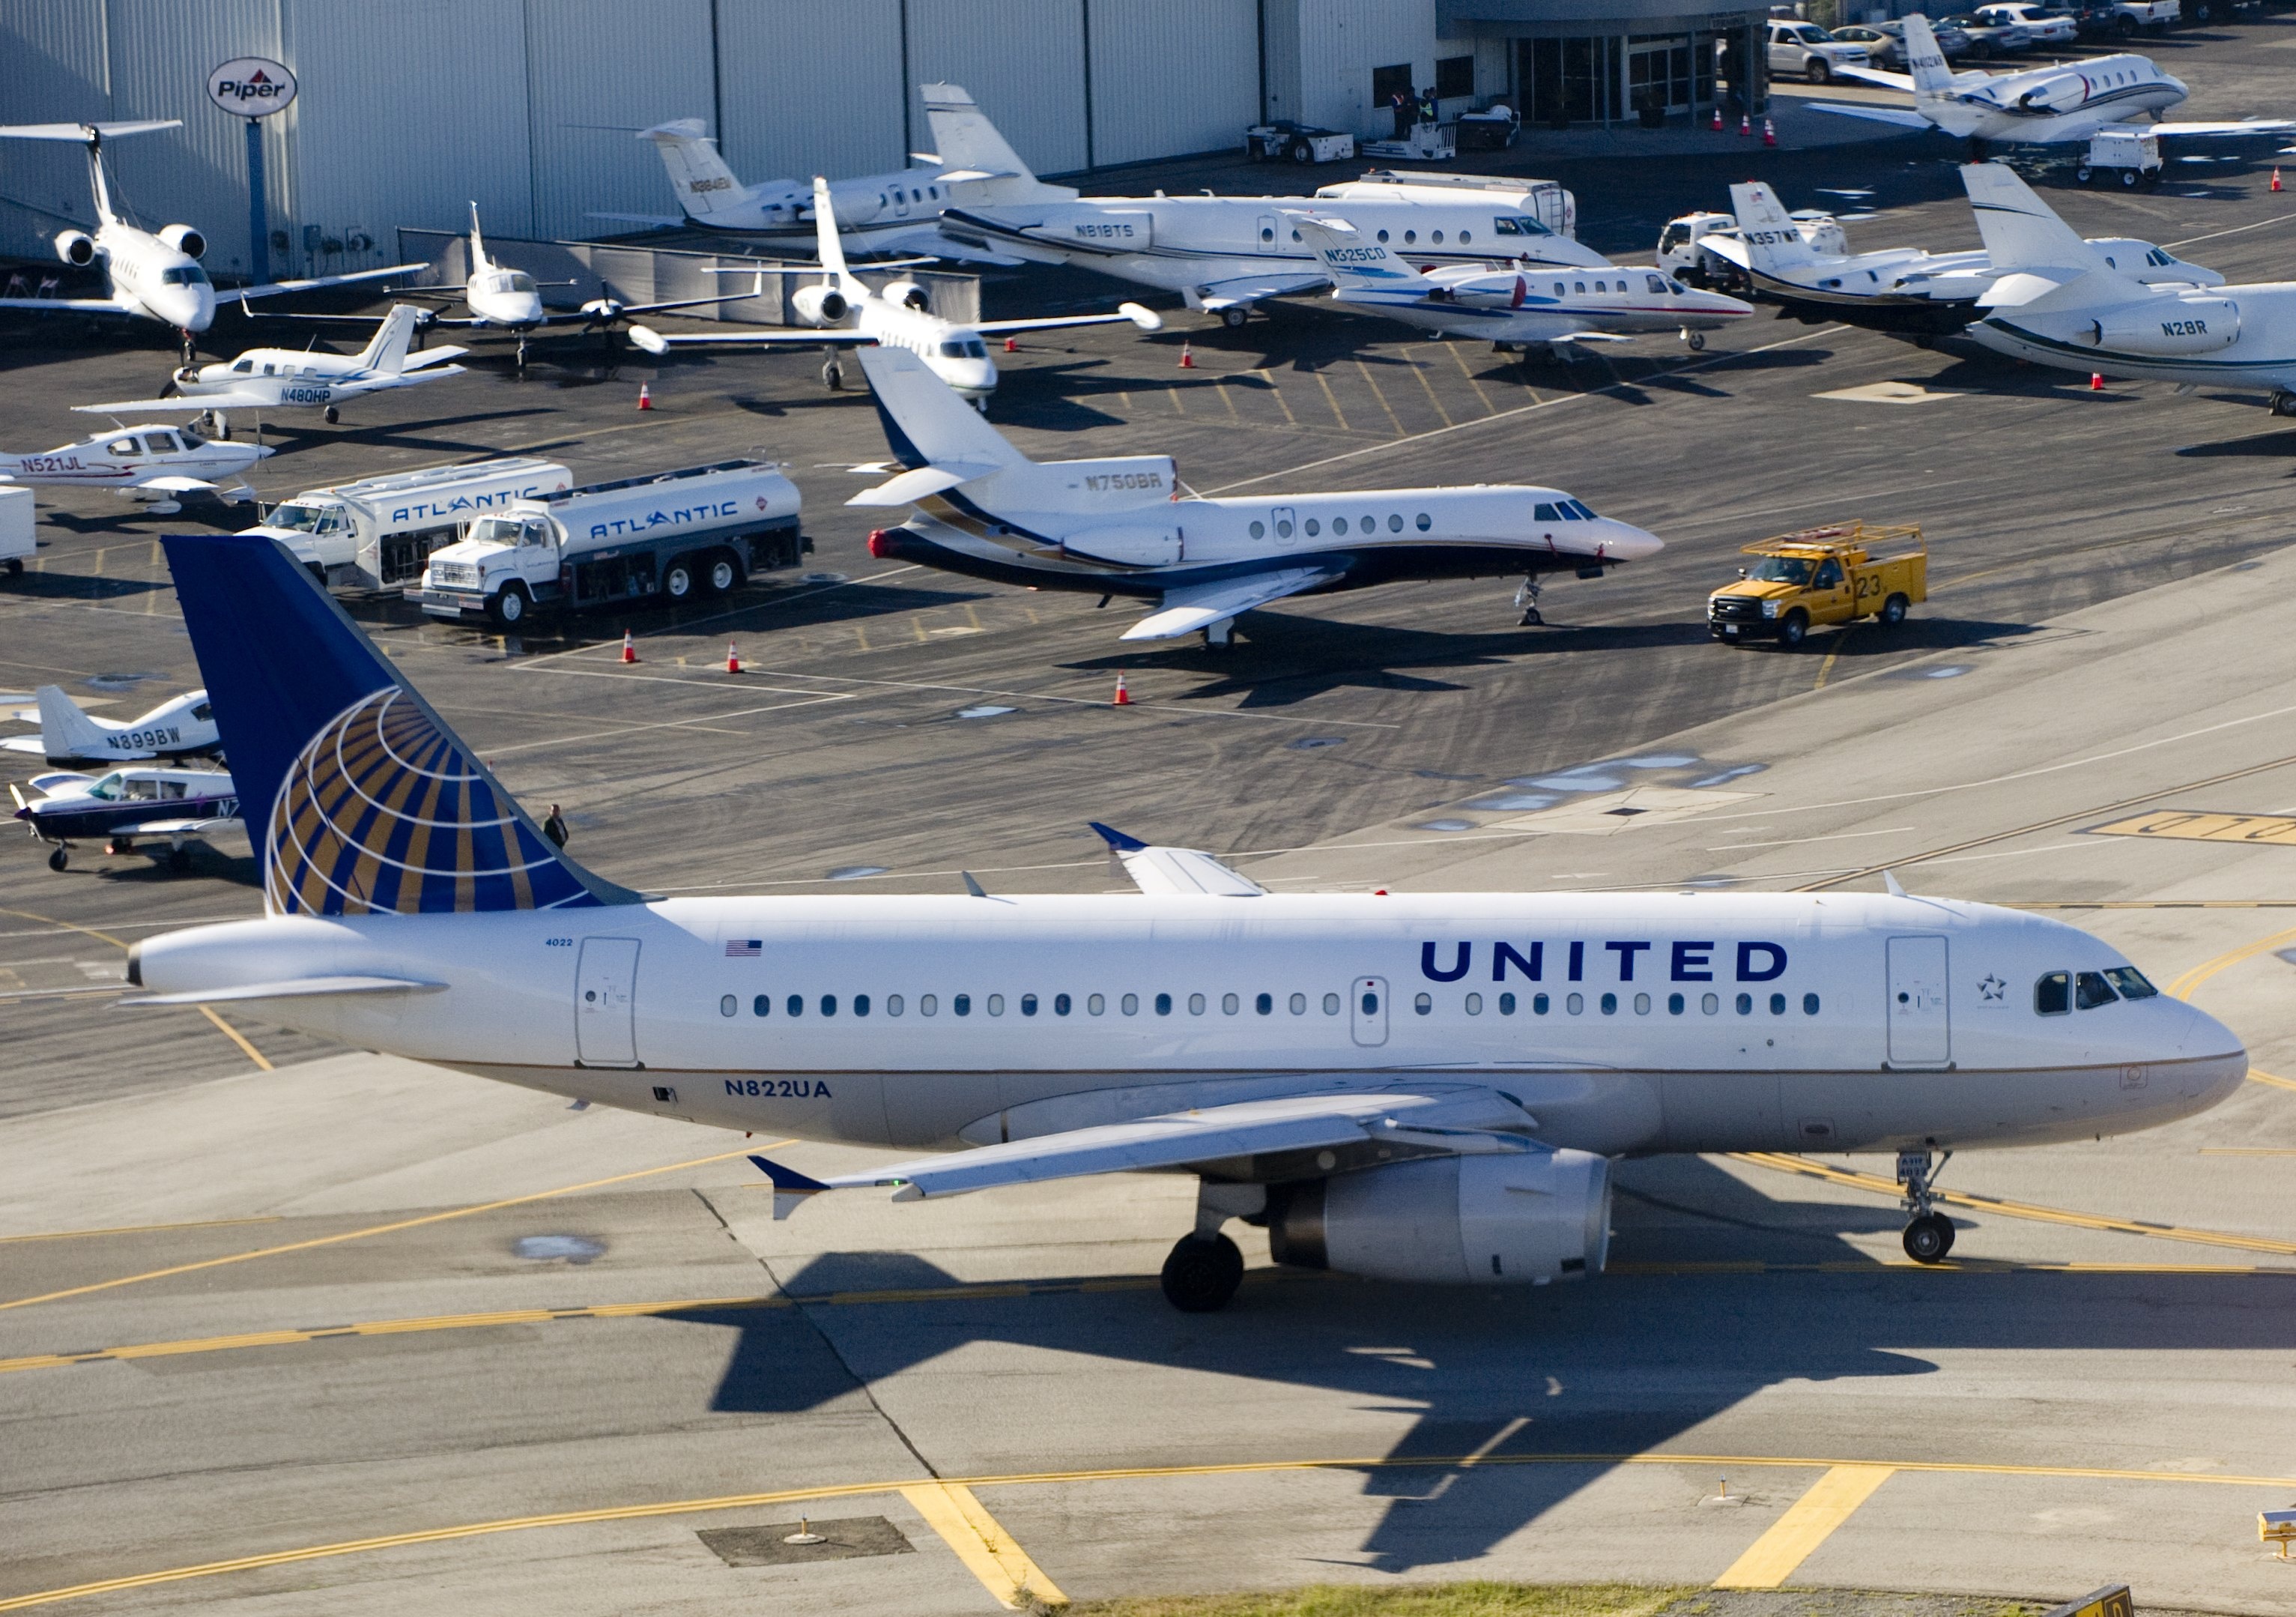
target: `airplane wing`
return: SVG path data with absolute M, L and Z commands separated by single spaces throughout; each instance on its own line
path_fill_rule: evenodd
M 1880 121 L 1904 127 L 1926 130 L 1934 127 L 1930 120 L 1911 109 L 1848 103 L 1807 103 L 1811 111 Z
M 370 282 L 417 273 L 431 267 L 427 264 L 404 264 L 385 268 L 282 282 L 233 289 L 229 297 L 243 303 L 248 300 L 287 294 L 340 285 Z
M 143 1007 L 200 1005 L 242 1000 L 333 996 L 406 993 L 418 994 L 442 991 L 447 985 L 431 981 L 371 976 L 339 975 L 291 979 L 209 990 L 132 997 L 117 1002 L 124 1006 Z M 160 825 L 138 826 L 138 835 L 160 830 Z
M 0 298 L 0 308 L 127 314 L 131 312 L 124 303 L 111 299 Z
M 614 212 L 588 211 L 586 217 L 612 222 L 630 224 L 657 228 L 681 228 L 692 222 L 685 218 Z
M 732 348 L 795 347 L 799 348 L 855 347 L 874 343 L 874 338 L 850 328 L 823 329 L 819 331 L 782 330 L 713 334 L 663 334 L 642 324 L 631 326 L 628 334 L 633 345 L 648 353 L 662 356 L 675 349 L 710 346 Z
M 214 490 L 217 486 L 211 482 L 193 477 L 176 475 L 160 475 L 144 479 L 131 485 L 135 488 L 157 490 L 173 493 Z
M 1190 289 L 1185 295 L 1191 307 L 1211 313 L 1235 305 L 1246 305 L 1269 298 L 1322 290 L 1330 283 L 1328 275 L 1319 273 L 1292 274 L 1241 277 Z
M 2197 121 L 2169 121 L 2148 125 L 2114 124 L 2103 126 L 2101 129 L 2119 133 L 2150 133 L 2161 138 L 2218 138 L 2243 135 L 2285 136 L 2296 133 L 2296 120 L 2256 119 L 2218 122 Z
M 421 350 L 408 356 L 403 363 L 402 369 L 410 372 L 462 357 L 470 351 L 466 347 L 449 346 Z
M 1835 64 L 1832 70 L 1837 76 L 1873 83 L 1904 92 L 1909 94 L 1915 93 L 1917 86 L 1910 75 L 1869 67 Z
M 240 392 L 177 396 L 168 398 L 102 403 L 73 406 L 76 413 L 113 415 L 148 413 L 198 414 L 212 409 L 258 409 L 276 407 L 278 402 L 273 396 Z
M 998 465 L 981 463 L 944 462 L 901 472 L 885 482 L 865 490 L 844 502 L 849 506 L 897 506 L 911 505 L 931 495 L 1004 469 Z
M 430 365 L 421 368 L 408 368 L 394 373 L 387 373 L 370 378 L 359 378 L 348 382 L 348 396 L 408 387 L 466 373 L 466 367 L 449 364 Z
M 1100 822 L 1089 822 L 1090 828 L 1102 837 L 1144 893 L 1242 897 L 1265 896 L 1267 890 L 1201 850 L 1151 845 Z
M 1298 567 L 1249 574 L 1165 592 L 1159 609 L 1140 620 L 1120 636 L 1126 642 L 1170 638 L 1208 628 L 1219 620 L 1314 587 L 1339 576 L 1339 569 L 1324 567 Z
M 133 834 L 139 836 L 154 835 L 204 835 L 226 828 L 242 828 L 242 821 L 236 815 L 142 822 L 133 827 Z
M 1120 305 L 1119 313 L 1090 316 L 1054 316 L 977 323 L 971 328 L 983 335 L 998 335 L 1023 331 L 1076 327 L 1128 322 L 1145 331 L 1161 330 L 1163 323 L 1160 316 L 1138 303 L 1128 301 Z
M 758 1155 L 750 1158 L 775 1184 L 774 1217 L 784 1219 L 807 1196 L 838 1189 L 892 1186 L 895 1201 L 914 1201 L 1012 1185 L 1116 1172 L 1186 1167 L 1284 1153 L 1380 1145 L 1403 1154 L 1488 1154 L 1527 1153 L 1539 1148 L 1524 1133 L 1536 1120 L 1489 1089 L 1426 1092 L 1341 1093 L 1251 1101 L 1074 1129 L 889 1164 L 873 1170 L 817 1181 Z

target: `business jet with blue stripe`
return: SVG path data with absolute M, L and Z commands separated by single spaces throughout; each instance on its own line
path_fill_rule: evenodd
M 1836 74 L 1907 92 L 1914 97 L 1912 106 L 1811 103 L 1814 111 L 1944 133 L 1968 140 L 1978 152 L 1989 144 L 2044 144 L 2087 142 L 2101 132 L 2122 130 L 2166 137 L 2284 136 L 2296 133 L 2296 121 L 2284 119 L 2132 123 L 2141 114 L 2158 114 L 2187 100 L 2190 87 L 2142 54 L 2124 53 L 2000 74 L 1974 70 L 1956 73 L 1948 67 L 1925 16 L 1917 12 L 1904 18 L 1906 73 L 1837 63 Z
M 1197 1181 L 1195 1214 L 1163 1268 L 1165 1293 L 1184 1310 L 1223 1307 L 1243 1276 L 1229 1220 L 1264 1225 L 1277 1262 L 1401 1281 L 1522 1286 L 1589 1279 L 1605 1264 L 1613 1156 L 1807 1148 L 1895 1153 L 1908 1202 L 1907 1252 L 1935 1262 L 1956 1234 L 1931 1198 L 1937 1152 L 2087 1139 L 2186 1118 L 2242 1088 L 2247 1055 L 2229 1029 L 2154 988 L 2117 949 L 2056 919 L 1974 903 L 1857 893 L 1274 894 L 1210 855 L 1100 830 L 1138 894 L 654 898 L 594 876 L 551 844 L 483 764 L 282 546 L 244 533 L 167 538 L 168 562 L 244 801 L 263 875 L 264 916 L 161 933 L 130 951 L 131 1005 L 239 1005 L 269 1023 L 590 1103 L 719 1128 L 882 1147 L 893 1161 L 830 1178 L 762 1157 L 778 1217 L 811 1200 L 873 1186 L 905 1202 L 1108 1172 L 1164 1171 Z
M 1704 247 L 1744 269 L 1758 296 L 1779 304 L 1786 313 L 1809 323 L 1840 322 L 1912 336 L 1919 342 L 1958 332 L 1980 315 L 1977 300 L 2005 275 L 1984 250 L 1939 254 L 1915 249 L 1890 249 L 1855 254 L 1819 253 L 1767 183 L 1731 185 L 1730 191 L 1742 229 L 1735 234 L 1707 236 Z M 2133 238 L 2093 238 L 2087 242 L 2120 273 L 2149 286 L 2209 286 L 2223 283 L 2221 273 L 2178 259 L 2153 243 Z
M 1168 455 L 1035 464 L 972 411 L 913 355 L 898 349 L 868 349 L 860 355 L 890 445 L 906 471 L 847 502 L 861 507 L 915 507 L 907 522 L 870 535 L 870 554 L 1027 587 L 1152 601 L 1155 608 L 1122 633 L 1126 641 L 1165 640 L 1201 632 L 1210 644 L 1228 644 L 1236 615 L 1289 596 L 1354 589 L 1403 579 L 1521 576 L 1535 622 L 1538 578 L 1562 570 L 1587 578 L 1658 553 L 1662 542 L 1640 528 L 1603 517 L 1559 488 L 1501 485 L 1211 498 L 1185 492 Z
M 1314 250 L 1333 281 L 1332 300 L 1350 310 L 1380 315 L 1426 331 L 1524 347 L 1545 343 L 1558 360 L 1572 357 L 1574 346 L 1592 341 L 1624 341 L 1639 335 L 1676 331 L 1693 350 L 1705 347 L 1704 332 L 1752 315 L 1751 305 L 1721 293 L 1693 291 L 1656 269 L 1605 267 L 1541 272 L 1524 265 L 1497 271 L 1470 266 L 1417 272 L 1386 243 L 1366 236 L 1349 220 L 1333 214 L 1292 212 L 1283 217 Z
M 2002 276 L 1979 300 L 1982 316 L 1967 333 L 1988 349 L 2024 360 L 2077 372 L 2172 381 L 2183 390 L 2206 385 L 2267 390 L 2275 415 L 2296 415 L 2296 283 L 2150 287 L 2109 264 L 2095 244 L 2082 240 L 2008 168 L 1991 162 L 1961 168 L 1988 254 Z

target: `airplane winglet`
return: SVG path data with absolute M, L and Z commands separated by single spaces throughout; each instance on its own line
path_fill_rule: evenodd
M 1087 822 L 1089 827 L 1105 841 L 1111 854 L 1145 850 L 1149 844 L 1102 822 Z
M 832 1186 L 775 1162 L 761 1155 L 752 1154 L 747 1159 L 769 1178 L 774 1187 L 773 1218 L 777 1221 L 786 1219 L 808 1197 L 830 1190 Z

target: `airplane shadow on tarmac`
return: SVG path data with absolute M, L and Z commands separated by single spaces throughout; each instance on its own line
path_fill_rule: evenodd
M 1366 1455 L 1385 1415 L 1411 1423 L 1364 1475 L 1365 1496 L 1388 1502 L 1353 1564 L 1391 1573 L 1474 1561 L 1604 1473 L 1618 1457 L 1660 1449 L 1796 1454 L 1826 1451 L 1806 1433 L 1693 1432 L 1787 1383 L 1850 1383 L 1938 1373 L 1937 1353 L 2284 1350 L 2296 1342 L 2296 1303 L 2244 1276 L 2013 1272 L 1923 1276 L 1882 1266 L 1850 1246 L 1845 1234 L 1895 1230 L 1902 1216 L 1890 1206 L 1771 1200 L 1702 1158 L 1620 1162 L 1610 1277 L 1540 1289 L 1419 1288 L 1260 1269 L 1224 1313 L 1178 1316 L 1152 1287 L 1087 1293 L 1050 1280 L 1036 1295 L 972 1298 L 932 1263 L 899 1252 L 824 1253 L 783 1280 L 790 1294 L 823 1300 L 796 1310 L 698 1310 L 676 1317 L 738 1334 L 709 1407 L 718 1411 L 792 1413 L 824 1408 L 895 1376 L 988 1344 L 1153 1367 L 1161 1379 L 1128 1390 L 1145 1400 L 1185 1395 L 1173 1371 L 1327 1390 L 1347 1405 L 1314 1426 L 1205 1448 L 1149 1420 L 1092 1432 L 1090 1447 L 1054 1455 L 1046 1446 L 1077 1433 L 1038 1425 L 1022 1407 L 966 1426 L 968 1466 L 1030 1472 L 1057 1465 L 1163 1465 Z M 1951 1429 L 1926 1422 L 1915 1433 L 1874 1431 L 1858 1452 L 1936 1458 Z M 832 1293 L 955 1288 L 956 1295 L 829 1303 Z M 1677 1265 L 1785 1266 L 1730 1273 L 1679 1272 Z

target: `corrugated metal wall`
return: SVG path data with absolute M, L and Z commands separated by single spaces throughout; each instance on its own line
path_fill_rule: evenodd
M 1371 70 L 1377 66 L 1412 63 L 1414 87 L 1432 84 L 1435 34 L 1435 0 L 1300 0 L 1300 77 L 1304 120 L 1357 133 L 1386 133 L 1391 125 L 1385 109 L 1371 106 Z
M 1088 162 L 1085 127 L 1083 5 L 1077 0 L 908 0 L 910 84 L 945 81 L 965 86 L 1023 160 L 1039 173 L 1082 169 Z M 912 128 L 919 149 L 928 149 L 930 125 L 912 88 Z
M 907 166 L 902 120 L 901 0 L 721 0 L 718 15 L 723 155 L 742 182 L 888 173 Z M 921 124 L 916 134 L 920 148 L 928 144 Z
M 660 160 L 654 148 L 624 132 L 580 128 L 581 125 L 649 126 L 676 118 L 698 116 L 713 122 L 717 91 L 711 54 L 711 0 L 652 0 L 639 11 L 620 0 L 528 0 L 526 24 L 527 90 L 533 176 L 532 234 L 553 237 L 586 236 L 611 229 L 589 218 L 589 210 L 676 213 Z
M 1103 166 L 1240 145 L 1242 129 L 1259 118 L 1259 29 L 1256 6 L 1226 0 L 1089 0 L 1093 163 Z

